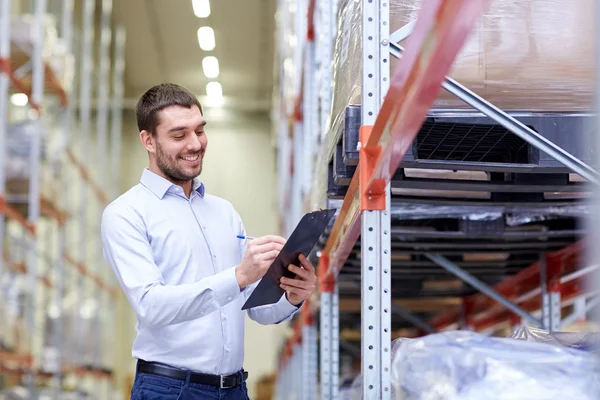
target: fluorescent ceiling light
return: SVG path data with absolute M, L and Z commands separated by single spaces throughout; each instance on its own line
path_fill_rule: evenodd
M 202 64 L 204 73 L 207 78 L 212 79 L 217 78 L 219 75 L 219 65 L 218 60 L 216 57 L 212 56 L 208 56 L 203 59 Z
M 16 93 L 12 95 L 11 96 L 11 101 L 14 105 L 19 106 L 24 106 L 28 104 L 28 97 L 26 94 L 22 93 Z
M 209 0 L 192 0 L 193 11 L 196 17 L 201 18 L 207 18 L 210 14 L 211 11 L 210 6 Z
M 205 26 L 199 28 L 197 32 L 198 40 L 200 48 L 205 51 L 212 51 L 215 47 L 215 40 L 214 31 L 211 27 Z
M 223 95 L 222 88 L 221 84 L 218 82 L 209 82 L 206 86 L 206 91 L 207 97 L 211 100 L 217 100 L 222 99 Z

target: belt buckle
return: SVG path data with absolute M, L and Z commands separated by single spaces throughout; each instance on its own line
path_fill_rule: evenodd
M 225 389 L 233 387 L 234 386 L 225 386 L 225 380 L 226 376 L 220 375 L 220 387 L 221 389 Z

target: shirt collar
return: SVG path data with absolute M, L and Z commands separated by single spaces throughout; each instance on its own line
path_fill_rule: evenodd
M 150 190 L 158 197 L 162 199 L 168 190 L 175 185 L 171 182 L 146 168 L 144 168 L 140 181 L 140 183 Z M 192 183 L 193 192 L 194 190 L 203 198 L 205 193 L 205 188 L 203 183 L 198 180 L 198 178 L 195 178 Z

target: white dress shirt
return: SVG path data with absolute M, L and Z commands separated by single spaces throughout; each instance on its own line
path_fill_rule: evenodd
M 132 351 L 133 358 L 160 363 L 199 372 L 223 375 L 239 371 L 243 366 L 245 313 L 240 308 L 259 282 L 240 290 L 234 271 L 244 254 L 245 242 L 235 236 L 246 234 L 241 219 L 229 201 L 204 193 L 204 185 L 194 179 L 192 194 L 188 200 L 181 187 L 144 168 L 140 183 L 109 204 L 102 214 L 101 231 L 104 257 L 113 270 L 137 317 L 137 332 Z M 247 310 L 250 318 L 262 324 L 275 324 L 290 318 L 299 308 L 288 302 L 285 295 L 275 304 Z

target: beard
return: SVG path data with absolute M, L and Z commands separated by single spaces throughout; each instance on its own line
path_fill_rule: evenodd
M 191 180 L 199 176 L 202 170 L 204 150 L 193 153 L 187 153 L 175 156 L 171 156 L 163 152 L 162 147 L 157 144 L 156 160 L 157 166 L 166 177 L 174 183 L 183 183 Z M 200 163 L 199 167 L 187 168 L 183 165 L 184 161 L 178 158 L 184 156 L 194 156 L 199 155 L 200 159 Z

